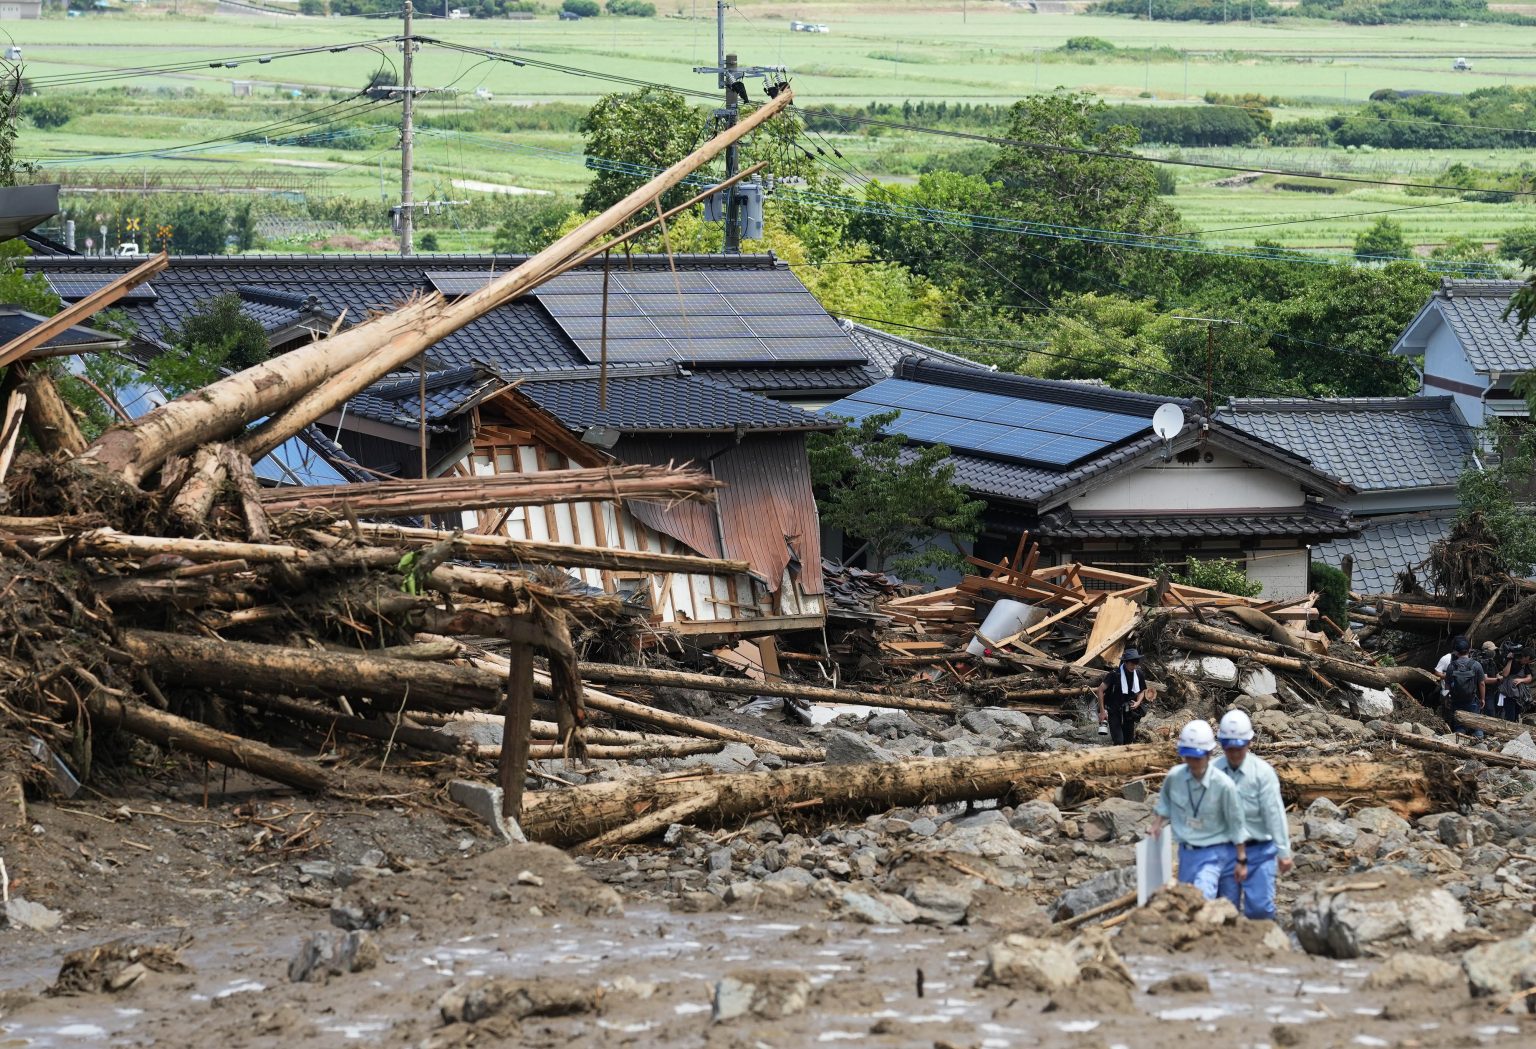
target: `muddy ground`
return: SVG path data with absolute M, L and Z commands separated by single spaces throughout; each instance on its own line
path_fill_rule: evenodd
M 1252 923 L 1178 895 L 1079 940 L 1050 919 L 1118 895 L 1148 808 L 1136 789 L 1065 812 L 1043 798 L 1010 808 L 958 806 L 901 810 L 850 823 L 757 822 L 724 830 L 672 829 L 664 842 L 590 859 L 535 845 L 501 846 L 427 779 L 395 795 L 319 801 L 162 760 L 72 800 L 32 803 L 30 836 L 4 849 L 11 893 L 60 912 L 55 930 L 0 929 L 0 1047 L 195 1045 L 244 1046 L 676 1045 L 681 1046 L 1180 1046 L 1526 1046 L 1536 1044 L 1536 1021 L 1510 993 L 1479 995 L 1461 960 L 1490 945 L 1525 944 L 1493 964 L 1536 983 L 1536 944 L 1514 939 L 1529 930 L 1536 862 L 1530 775 L 1488 770 L 1488 804 L 1476 812 L 1407 823 L 1382 810 L 1295 812 L 1298 870 L 1283 884 L 1281 924 Z M 1359 958 L 1324 957 L 1300 951 L 1293 909 L 1314 891 L 1368 908 L 1444 890 L 1424 907 L 1454 908 L 1449 925 L 1352 930 L 1367 942 Z M 966 735 L 945 727 L 938 747 L 994 749 L 1010 742 L 991 728 Z M 908 735 L 875 727 L 843 744 L 898 747 Z M 1051 726 L 1061 746 L 1094 745 L 1091 726 Z M 292 964 L 318 933 L 308 980 Z

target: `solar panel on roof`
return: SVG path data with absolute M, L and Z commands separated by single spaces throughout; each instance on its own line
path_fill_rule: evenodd
M 74 302 L 85 298 L 118 279 L 118 274 L 50 274 L 44 276 L 57 295 L 66 302 Z M 147 282 L 131 288 L 119 298 L 117 302 L 156 302 L 159 296 Z

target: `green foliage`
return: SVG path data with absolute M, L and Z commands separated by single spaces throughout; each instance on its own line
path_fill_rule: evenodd
M 1518 260 L 1536 259 L 1536 225 L 1527 225 L 1507 229 L 1498 244 L 1497 252 L 1498 258 Z M 1526 268 L 1531 268 L 1530 263 L 1525 261 Z
M 417 242 L 417 246 L 420 250 L 430 252 L 435 252 L 440 250 L 437 234 L 429 231 L 423 234 Z
M 560 226 L 572 212 L 569 201 L 559 197 L 539 195 L 526 195 L 506 198 L 507 204 L 503 220 L 496 231 L 492 251 L 499 254 L 530 254 L 541 250 L 551 242 Z
M 1196 21 L 1217 23 L 1247 16 L 1251 12 L 1253 18 L 1271 18 L 1283 12 L 1264 0 L 1251 0 L 1251 4 L 1245 4 L 1240 0 L 1230 4 L 1225 0 L 1149 0 L 1124 0 L 1101 0 L 1089 9 L 1094 13 L 1122 14 L 1146 17 L 1150 8 L 1154 20 L 1170 21 Z
M 654 17 L 656 13 L 655 5 L 645 0 L 607 0 L 606 7 L 609 13 L 618 16 L 641 17 Z
M 1307 589 L 1318 594 L 1316 605 L 1319 612 L 1341 627 L 1347 626 L 1349 610 L 1349 580 L 1341 570 L 1321 562 L 1313 561 L 1309 563 Z
M 1335 117 L 1332 141 L 1339 145 L 1368 145 L 1378 148 L 1449 149 L 1473 149 L 1530 148 L 1532 131 L 1536 129 L 1536 87 L 1499 85 L 1479 88 L 1464 95 L 1429 93 L 1403 93 L 1366 104 Z
M 31 122 L 34 127 L 45 130 L 62 127 L 77 115 L 77 110 L 71 99 L 65 96 L 45 95 L 29 95 L 20 100 L 20 114 Z
M 1410 257 L 1411 250 L 1400 223 L 1388 217 L 1381 217 L 1371 227 L 1357 236 L 1354 245 L 1354 256 L 1363 261 L 1377 261 L 1383 259 L 1397 259 Z
M 1496 423 L 1486 429 L 1485 440 L 1487 446 L 1498 449 L 1499 455 L 1487 457 L 1481 469 L 1474 465 L 1463 472 L 1458 479 L 1459 517 L 1464 520 L 1474 514 L 1480 513 L 1488 530 L 1499 539 L 1498 556 L 1509 573 L 1519 578 L 1528 577 L 1536 567 L 1536 516 L 1529 511 L 1528 494 L 1536 468 L 1536 426 Z
M 21 268 L 19 260 L 31 254 L 21 240 L 0 242 L 0 303 L 14 305 L 42 316 L 51 316 L 61 310 L 62 302 L 41 274 L 28 273 Z
M 586 154 L 590 157 L 618 160 L 648 168 L 665 168 L 686 156 L 705 135 L 705 113 L 688 102 L 681 94 L 662 88 L 647 87 L 635 93 L 616 93 L 602 97 L 589 111 L 582 124 Z M 579 203 L 584 211 L 599 211 L 615 203 L 649 178 L 598 168 Z M 674 206 L 693 194 L 680 186 L 662 196 L 663 208 Z M 571 3 L 587 0 L 566 0 L 568 10 Z
M 1490 10 L 1487 0 L 1303 0 L 1292 12 L 1295 16 L 1329 19 L 1355 25 L 1382 25 L 1419 21 L 1503 22 L 1521 25 L 1536 24 L 1536 20 L 1511 12 Z
M 18 130 L 18 105 L 24 89 L 20 66 L 15 66 L 0 74 L 0 186 L 14 186 L 23 178 L 31 175 L 35 169 L 29 164 L 17 160 L 14 151 Z
M 1244 145 L 1255 142 L 1273 122 L 1268 110 L 1206 106 L 1163 106 L 1121 105 L 1109 108 L 1099 115 L 1100 127 L 1122 125 L 1136 128 L 1142 142 L 1197 147 Z
M 1060 50 L 1071 53 L 1101 53 L 1108 54 L 1117 51 L 1116 45 L 1105 39 L 1093 36 L 1079 36 L 1070 38 L 1061 46 Z
M 61 204 L 73 214 L 94 216 L 88 227 L 107 225 L 109 244 L 136 240 L 143 250 L 159 249 L 163 241 L 173 254 L 224 255 L 231 244 L 240 252 L 256 247 L 254 201 L 248 196 L 205 194 L 149 194 L 139 197 L 106 194 L 100 196 L 67 198 Z M 165 240 L 159 235 L 162 226 L 170 227 L 170 236 Z M 130 228 L 130 219 L 137 219 L 139 228 L 135 234 Z
M 812 434 L 807 445 L 823 523 L 842 530 L 850 538 L 867 544 L 868 564 L 874 570 L 890 569 L 917 578 L 924 567 L 959 566 L 964 562 L 955 554 L 931 545 L 941 535 L 956 541 L 974 540 L 985 503 L 970 499 L 954 481 L 954 467 L 946 461 L 951 451 L 943 445 L 909 448 L 903 436 L 883 436 L 881 429 L 893 421 L 899 412 L 875 414 L 831 434 Z
M 560 10 L 584 17 L 598 17 L 602 11 L 596 0 L 563 0 Z
M 1135 129 L 1119 125 L 1104 127 L 1103 116 L 1108 107 L 1085 94 L 1034 95 L 1015 104 L 1007 138 L 1025 144 L 1002 146 L 987 175 L 999 213 L 1012 218 L 1055 225 L 1153 235 L 1176 233 L 1180 226 L 1177 213 L 1159 194 L 1155 165 L 1148 162 L 1039 149 L 1031 143 L 1044 142 L 1071 148 L 1124 154 L 1139 144 Z M 1047 293 L 1096 290 L 1108 282 L 1132 285 L 1154 294 L 1167 286 L 1168 266 L 1156 253 L 1121 246 L 1063 240 L 1021 242 L 1007 237 L 992 254 L 988 267 L 1000 278 L 1002 299 L 1021 306 L 1031 300 L 1023 289 Z
M 1218 558 L 1203 561 L 1191 556 L 1186 559 L 1184 572 L 1177 581 L 1189 586 L 1218 591 L 1244 597 L 1257 596 L 1263 589 L 1262 583 L 1248 578 L 1242 565 L 1236 559 Z
M 326 7 L 325 0 L 299 0 L 298 9 L 300 14 L 312 17 L 319 17 L 326 15 Z
M 227 292 L 206 301 L 194 312 L 183 317 L 171 335 L 170 348 L 154 357 L 144 372 L 144 379 L 173 398 L 216 381 L 222 369 L 242 370 L 267 359 L 269 352 L 268 339 L 261 325 L 242 311 L 240 297 Z

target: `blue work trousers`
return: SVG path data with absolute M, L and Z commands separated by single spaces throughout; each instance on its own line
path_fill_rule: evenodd
M 1217 898 L 1221 886 L 1225 879 L 1232 877 L 1235 867 L 1236 847 L 1228 842 L 1209 846 L 1188 846 L 1181 843 L 1178 850 L 1178 880 L 1182 883 L 1194 885 L 1208 900 Z
M 1255 920 L 1276 920 L 1275 893 L 1277 874 L 1278 847 L 1272 841 L 1264 842 L 1251 842 L 1246 846 L 1247 872 L 1244 882 L 1238 883 L 1235 876 L 1235 863 L 1232 871 L 1221 878 L 1220 895 L 1232 902 L 1245 917 Z

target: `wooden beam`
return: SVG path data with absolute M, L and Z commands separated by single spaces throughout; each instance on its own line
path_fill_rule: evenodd
M 168 255 L 162 251 L 115 280 L 71 305 L 0 347 L 0 367 L 11 364 L 75 324 L 112 305 L 131 289 L 162 271 L 168 266 Z

